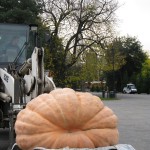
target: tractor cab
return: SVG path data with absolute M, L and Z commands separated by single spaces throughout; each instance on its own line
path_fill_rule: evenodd
M 21 91 L 19 87 L 20 87 L 19 79 L 14 79 L 15 74 L 13 74 L 9 73 L 15 69 L 18 71 L 23 65 L 26 60 L 31 57 L 33 51 L 36 45 L 37 31 L 37 26 L 33 26 L 14 24 L 8 24 L 0 23 L 0 128 L 3 127 L 7 127 L 9 126 L 9 122 L 7 121 L 8 117 L 8 110 L 10 109 L 10 105 L 7 101 L 7 100 L 11 95 L 12 99 L 17 99 L 20 95 Z M 5 122 L 7 123 L 2 123 Z
M 35 26 L 22 25 L 14 24 L 6 24 L 0 23 L 0 68 L 8 66 L 8 64 L 13 63 L 17 64 L 21 64 L 30 57 L 36 45 L 36 35 L 37 27 Z

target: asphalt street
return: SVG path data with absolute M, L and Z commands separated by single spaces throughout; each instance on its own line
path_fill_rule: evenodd
M 117 99 L 119 100 L 110 100 L 104 101 L 104 104 L 111 108 L 118 117 L 118 126 L 120 137 L 119 144 L 129 144 L 133 146 L 136 150 L 150 150 L 150 95 L 142 94 L 117 94 Z M 8 144 L 9 143 L 8 138 L 8 129 L 4 130 L 2 129 L 0 129 L 0 150 L 7 150 Z
M 119 143 L 122 144 L 129 144 L 133 146 L 136 150 L 150 150 L 150 95 L 142 94 L 117 94 L 117 98 L 120 100 L 108 101 L 104 101 L 105 105 L 106 105 L 114 111 L 114 112 L 118 117 L 119 122 L 118 123 L 118 127 L 120 135 L 120 139 Z

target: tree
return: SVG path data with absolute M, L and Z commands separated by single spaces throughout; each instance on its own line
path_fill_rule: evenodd
M 116 72 L 126 63 L 125 59 L 125 55 L 122 50 L 122 42 L 120 38 L 114 38 L 112 42 L 109 44 L 108 45 L 106 49 L 105 48 L 104 58 L 105 62 L 104 62 L 105 64 L 103 68 L 103 71 L 105 75 L 105 77 L 107 81 L 107 85 L 109 88 L 109 90 L 115 90 L 116 88 Z
M 105 66 L 104 71 L 115 71 L 120 69 L 126 62 L 125 57 L 126 57 L 122 50 L 123 44 L 122 46 L 122 42 L 120 38 L 114 38 L 112 42 L 113 43 L 108 44 L 107 48 L 106 48 L 104 53 L 105 59 Z
M 99 46 L 104 47 L 104 45 L 105 41 L 112 37 L 114 23 L 116 22 L 115 13 L 116 10 L 118 6 L 118 3 L 114 0 L 97 0 L 93 1 L 85 0 L 43 0 L 44 10 L 43 18 L 43 22 L 50 28 L 52 38 L 59 37 L 57 38 L 62 39 L 63 52 L 60 53 L 64 54 L 61 56 L 62 63 L 54 56 L 56 52 L 61 50 L 55 48 L 58 46 L 54 42 L 52 43 L 50 48 L 52 55 L 52 59 L 57 59 L 57 60 L 54 65 L 55 67 L 58 62 L 61 63 L 62 67 L 60 68 L 64 68 L 63 74 L 73 66 L 84 52 L 88 50 L 92 50 L 94 44 L 99 44 Z M 64 78 L 65 75 L 60 76 Z M 54 69 L 57 70 L 58 68 Z
M 149 87 L 150 83 L 150 60 L 148 57 L 143 64 L 142 71 L 137 75 L 136 80 L 136 85 L 139 93 L 144 92 L 142 93 L 147 92 L 145 93 L 150 94 L 150 85 Z
M 143 52 L 141 44 L 137 39 L 138 38 L 134 37 L 126 36 L 128 37 L 123 37 L 119 38 L 119 39 L 121 43 L 121 47 L 120 45 L 119 51 L 123 54 L 125 61 L 125 62 L 120 69 L 115 72 L 115 76 L 117 80 L 117 88 L 119 91 L 122 90 L 123 86 L 128 82 L 135 82 L 137 74 L 141 72 L 143 64 L 145 61 L 147 57 L 146 53 L 144 52 Z
M 146 58 L 146 54 L 142 49 L 141 43 L 135 38 L 137 37 L 126 37 L 128 38 L 124 38 L 123 45 L 123 52 L 126 56 L 126 64 L 122 67 L 122 71 L 125 70 L 127 71 L 129 79 L 131 78 L 131 77 L 134 73 L 138 73 L 141 72 L 142 68 L 142 64 L 144 63 Z
M 50 69 L 54 72 L 54 79 L 56 86 L 59 86 L 63 87 L 66 83 L 65 76 L 66 76 L 65 72 L 66 74 L 65 69 L 66 69 L 65 65 L 64 56 L 65 55 L 64 53 L 64 49 L 62 44 L 62 40 L 56 35 L 52 35 L 54 36 L 51 36 L 50 46 L 50 50 L 51 60 L 52 64 Z
M 24 23 L 29 24 L 34 23 L 38 23 L 40 19 L 39 14 L 42 12 L 41 5 L 40 1 L 30 0 L 1 0 L 0 3 L 0 20 L 1 22 L 10 23 Z
M 85 61 L 86 68 L 85 73 L 86 71 L 86 81 L 93 81 L 98 79 L 97 73 L 98 69 L 97 56 L 95 53 L 91 52 L 89 53 L 87 53 L 86 56 L 86 63 Z

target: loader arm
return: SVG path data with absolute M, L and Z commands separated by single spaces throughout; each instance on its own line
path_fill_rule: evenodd
M 44 50 L 43 48 L 39 48 L 35 47 L 35 48 L 32 55 L 32 76 L 36 77 L 35 78 L 35 87 L 32 93 L 32 96 L 30 97 L 34 98 L 43 93 L 44 89 L 44 60 L 43 62 L 44 54 Z
M 34 98 L 43 93 L 48 93 L 56 88 L 54 83 L 51 77 L 49 77 L 45 74 L 44 67 L 44 48 L 40 47 L 37 47 L 37 25 L 30 25 L 8 24 L 4 24 L 0 23 L 0 128 L 9 128 L 9 145 L 8 150 L 11 150 L 12 146 L 15 141 L 15 136 L 14 127 L 15 121 L 19 112 L 26 107 L 26 104 Z M 6 49 L 7 45 L 11 42 L 14 37 L 17 37 L 18 41 L 18 47 L 17 49 L 13 46 Z M 18 51 L 19 48 L 19 53 Z

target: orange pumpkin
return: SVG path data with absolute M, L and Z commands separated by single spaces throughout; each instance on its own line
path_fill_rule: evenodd
M 67 88 L 62 89 L 58 89 L 54 90 L 48 94 L 44 94 L 40 95 L 28 103 L 25 109 L 20 111 L 17 117 L 15 125 L 16 137 L 16 141 L 19 147 L 23 150 L 31 150 L 35 147 L 56 148 L 70 147 L 71 148 L 92 148 L 108 146 L 117 144 L 118 142 L 117 118 L 111 109 L 105 106 L 102 101 L 98 97 L 93 95 L 89 93 L 75 92 L 74 90 Z

